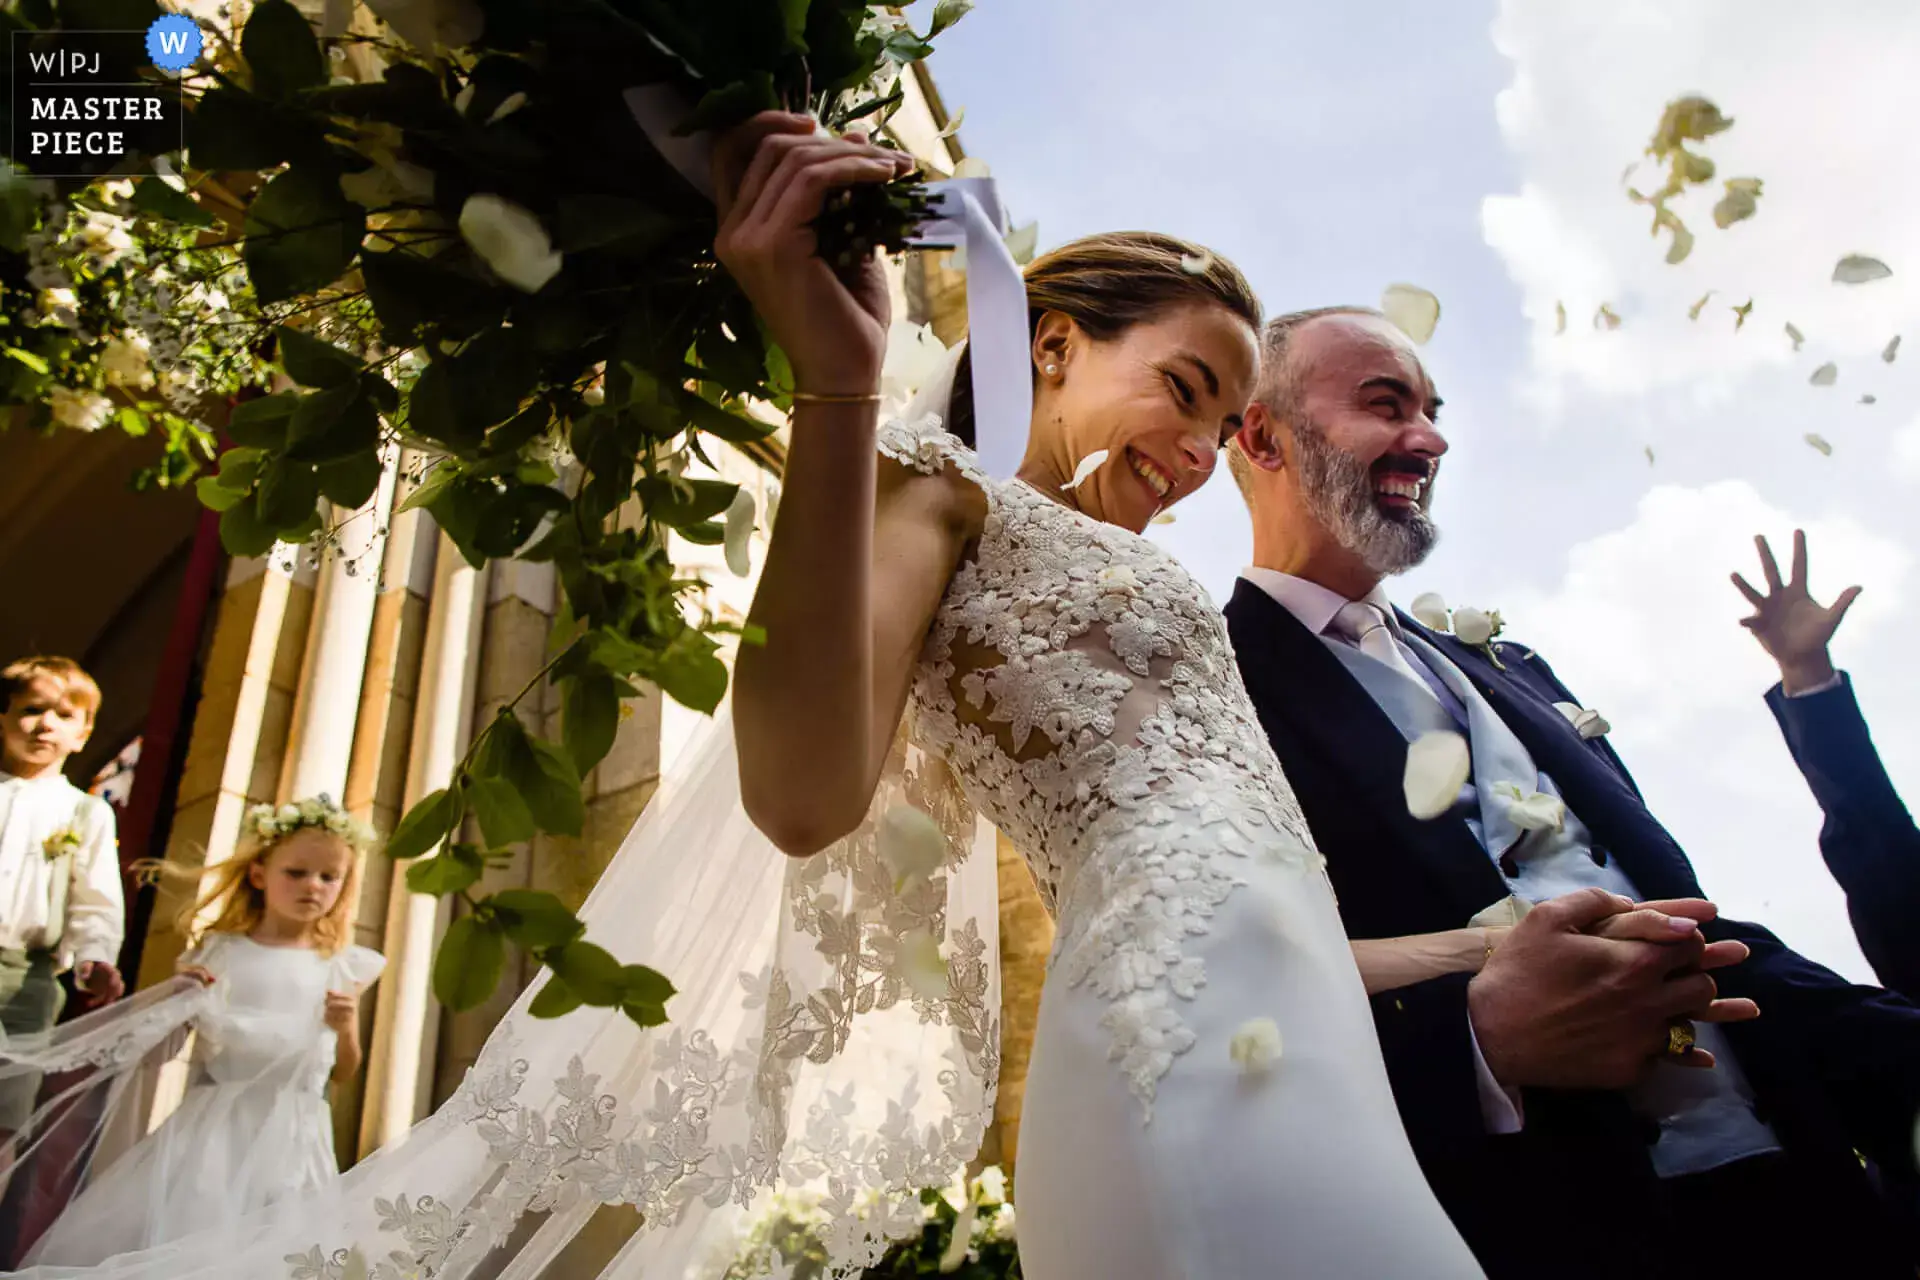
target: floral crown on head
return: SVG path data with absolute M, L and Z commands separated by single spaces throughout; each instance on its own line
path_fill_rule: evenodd
M 266 841 L 277 841 L 305 828 L 323 829 L 341 838 L 357 851 L 366 852 L 377 840 L 377 833 L 371 826 L 354 818 L 326 794 L 322 794 L 282 805 L 260 804 L 248 810 L 243 821 L 243 831 Z

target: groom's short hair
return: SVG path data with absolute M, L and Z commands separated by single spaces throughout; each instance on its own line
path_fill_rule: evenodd
M 1262 330 L 1261 374 L 1255 399 L 1267 405 L 1274 415 L 1294 426 L 1300 397 L 1300 385 L 1308 371 L 1297 367 L 1290 354 L 1293 337 L 1304 325 L 1321 318 L 1336 315 L 1383 316 L 1379 309 L 1358 305 L 1335 305 L 1291 312 L 1272 318 Z M 1228 468 L 1246 501 L 1252 503 L 1252 468 L 1235 439 L 1226 448 Z

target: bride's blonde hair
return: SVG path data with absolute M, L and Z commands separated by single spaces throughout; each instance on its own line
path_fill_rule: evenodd
M 1137 324 L 1153 321 L 1175 307 L 1197 303 L 1222 306 L 1258 331 L 1262 322 L 1262 308 L 1254 289 L 1235 265 L 1201 246 L 1159 232 L 1104 232 L 1072 241 L 1036 259 L 1024 271 L 1030 335 L 1046 312 L 1064 313 L 1095 341 L 1110 341 Z M 945 427 L 968 446 L 975 445 L 970 347 L 958 361 Z
M 211 934 L 249 934 L 265 916 L 266 894 L 252 883 L 251 868 L 264 864 L 274 851 L 300 831 L 311 829 L 322 832 L 347 852 L 347 867 L 338 896 L 327 914 L 311 926 L 315 951 L 330 956 L 349 943 L 364 855 L 375 839 L 372 829 L 353 820 L 324 796 L 275 808 L 263 805 L 248 811 L 240 841 L 232 856 L 210 867 L 196 867 L 152 859 L 137 861 L 131 868 L 143 884 L 170 884 L 188 896 L 188 903 L 176 915 L 173 928 L 192 948 Z

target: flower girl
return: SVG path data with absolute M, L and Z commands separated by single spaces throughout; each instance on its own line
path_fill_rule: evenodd
M 156 1013 L 170 1007 L 196 1032 L 184 1100 L 165 1124 L 103 1168 L 92 1169 L 89 1183 L 34 1249 L 27 1262 L 50 1267 L 91 1265 L 122 1253 L 163 1243 L 280 1201 L 305 1195 L 338 1177 L 327 1090 L 330 1081 L 347 1081 L 362 1063 L 357 1014 L 359 996 L 380 974 L 385 958 L 348 940 L 360 860 L 374 834 L 323 796 L 279 807 L 257 806 L 247 814 L 241 850 L 206 874 L 212 883 L 180 917 L 180 927 L 195 943 L 181 961 L 178 993 L 150 1006 L 148 1028 L 128 1024 L 133 1039 L 150 1040 Z

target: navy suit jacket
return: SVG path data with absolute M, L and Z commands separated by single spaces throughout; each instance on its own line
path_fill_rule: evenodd
M 1654 1275 L 1670 1260 L 1660 1241 L 1662 1203 L 1646 1146 L 1655 1135 L 1616 1092 L 1526 1089 L 1524 1130 L 1516 1135 L 1488 1135 L 1478 1098 L 1466 1003 L 1467 976 L 1461 973 L 1373 997 L 1376 1026 L 1402 1120 L 1429 1181 L 1491 1277 Z M 1382 938 L 1457 928 L 1511 891 L 1460 817 L 1418 821 L 1408 812 L 1402 786 L 1407 744 L 1392 722 L 1319 639 L 1260 589 L 1242 580 L 1225 612 L 1244 682 L 1326 860 L 1347 932 L 1354 938 Z M 1915 1117 L 1920 1111 L 1920 1009 L 1879 989 L 1854 985 L 1796 954 L 1759 926 L 1721 919 L 1704 930 L 1710 939 L 1739 938 L 1753 950 L 1743 965 L 1716 973 L 1722 995 L 1752 997 L 1763 1011 L 1755 1022 L 1728 1026 L 1728 1035 L 1769 1122 L 1798 1168 L 1837 1196 L 1835 1238 L 1869 1240 L 1873 1262 L 1855 1265 L 1848 1275 L 1896 1274 L 1877 1265 L 1896 1250 L 1854 1150 L 1894 1169 L 1912 1169 Z M 1513 643 L 1496 646 L 1504 670 L 1479 651 L 1401 615 L 1400 624 L 1441 649 L 1479 689 L 1594 835 L 1648 899 L 1705 896 L 1683 851 L 1647 808 L 1626 767 L 1604 738 L 1583 741 L 1552 703 L 1577 700 L 1538 656 Z M 1599 1224 L 1611 1232 L 1603 1260 L 1568 1255 L 1568 1242 L 1589 1238 Z
M 1794 758 L 1826 817 L 1819 843 L 1830 871 L 1846 893 L 1848 909 L 1864 954 L 1886 986 L 1912 999 L 1920 998 L 1920 832 L 1881 764 L 1848 678 L 1843 675 L 1839 689 L 1789 699 L 1778 684 L 1766 696 Z

